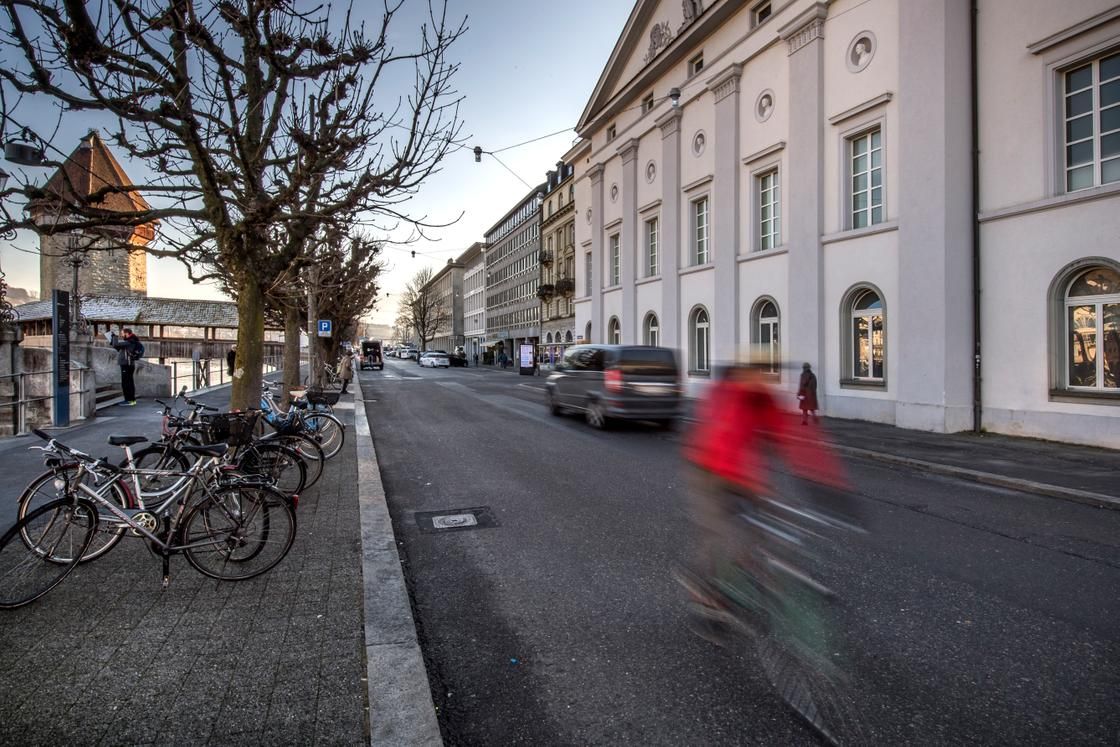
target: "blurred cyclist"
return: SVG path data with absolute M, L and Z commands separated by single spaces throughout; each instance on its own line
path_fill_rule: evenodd
M 741 500 L 756 502 L 770 490 L 771 448 L 779 451 L 786 466 L 799 477 L 827 485 L 841 486 L 843 482 L 840 464 L 831 449 L 799 432 L 797 439 L 792 438 L 791 416 L 780 409 L 770 381 L 775 380 L 762 365 L 748 362 L 731 365 L 712 383 L 699 404 L 697 422 L 685 440 L 684 454 L 690 465 L 689 487 L 690 511 L 697 533 L 692 567 L 678 572 L 678 578 L 692 594 L 695 612 L 709 621 L 723 621 L 721 596 L 710 586 L 720 561 L 727 558 L 743 559 L 744 553 L 734 545 L 744 537 L 735 524 Z M 694 620 L 694 631 L 711 639 L 707 622 Z

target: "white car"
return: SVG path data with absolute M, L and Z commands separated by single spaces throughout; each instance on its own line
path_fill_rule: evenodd
M 439 367 L 450 368 L 450 363 L 449 357 L 446 353 L 438 352 L 426 352 L 421 355 L 419 362 L 420 367 Z

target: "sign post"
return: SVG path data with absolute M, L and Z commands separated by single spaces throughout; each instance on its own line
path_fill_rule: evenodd
M 318 326 L 317 333 L 318 337 L 326 337 L 328 338 L 332 336 L 332 320 L 319 319 L 318 322 Z
M 70 313 L 69 292 L 56 289 L 52 291 L 52 334 L 53 338 L 52 359 L 54 375 L 53 424 L 57 427 L 64 427 L 70 425 Z

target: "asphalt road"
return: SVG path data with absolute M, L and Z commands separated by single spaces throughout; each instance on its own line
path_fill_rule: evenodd
M 412 362 L 390 360 L 384 372 L 361 372 L 370 420 L 444 737 L 449 744 L 813 744 L 814 738 L 776 698 L 750 649 L 722 650 L 687 631 L 684 600 L 668 571 L 689 545 L 678 435 L 640 426 L 596 433 L 576 417 L 553 418 L 543 406 L 542 379 L 486 369 L 421 370 Z M 824 550 L 823 576 L 845 599 L 837 620 L 844 639 L 834 657 L 852 676 L 851 689 L 876 743 L 1116 743 L 1120 738 L 1120 624 L 1120 513 L 852 460 L 849 471 L 868 534 Z M 416 513 L 485 507 L 497 526 L 425 533 Z

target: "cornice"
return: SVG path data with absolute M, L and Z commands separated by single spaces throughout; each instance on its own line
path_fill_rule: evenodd
M 753 153 L 743 158 L 741 163 L 748 165 L 779 152 L 783 150 L 786 145 L 786 141 L 779 141 L 774 144 Z
M 827 2 L 819 0 L 804 11 L 787 23 L 778 29 L 779 36 L 789 44 L 788 55 L 792 55 L 816 39 L 823 38 L 823 26 L 827 13 L 828 7 Z
M 743 66 L 734 62 L 706 81 L 707 90 L 712 91 L 716 104 L 731 95 L 738 93 Z
M 891 101 L 893 97 L 893 92 L 888 91 L 886 92 L 837 114 L 829 118 L 828 122 L 833 125 L 836 125 L 851 118 Z
M 1083 33 L 1120 17 L 1120 6 L 1116 6 L 1033 43 L 1026 46 L 1028 50 L 1032 55 L 1037 55 Z
M 591 184 L 594 186 L 601 184 L 605 168 L 604 164 L 598 163 L 588 168 L 585 175 L 591 180 Z

